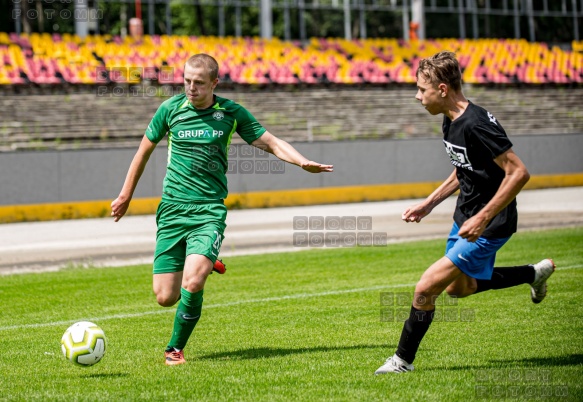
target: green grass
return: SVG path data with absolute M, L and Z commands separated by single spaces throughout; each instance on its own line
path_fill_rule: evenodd
M 546 257 L 554 257 L 559 269 L 549 281 L 549 295 L 541 305 L 531 303 L 528 285 L 480 294 L 440 308 L 473 319 L 434 322 L 423 342 L 415 362 L 416 371 L 401 375 L 373 376 L 374 371 L 395 350 L 403 323 L 381 321 L 381 308 L 397 312 L 409 306 L 381 307 L 381 292 L 392 292 L 408 296 L 425 268 L 442 255 L 444 241 L 428 241 L 369 248 L 331 249 L 227 258 L 228 272 L 225 276 L 212 275 L 207 283 L 203 315 L 186 349 L 187 365 L 166 368 L 161 354 L 169 338 L 174 310 L 158 307 L 151 290 L 150 266 L 90 269 L 73 268 L 51 273 L 0 276 L 0 400 L 59 400 L 116 401 L 120 400 L 199 401 L 398 401 L 463 401 L 479 399 L 496 386 L 529 400 L 541 400 L 540 393 L 554 392 L 548 400 L 583 400 L 583 308 L 581 303 L 583 276 L 583 228 L 517 233 L 498 255 L 498 266 L 532 263 Z M 108 350 L 102 361 L 93 367 L 81 368 L 68 363 L 61 354 L 59 340 L 70 323 L 87 319 L 101 325 L 108 338 Z M 501 400 L 499 396 L 488 394 L 490 399 Z

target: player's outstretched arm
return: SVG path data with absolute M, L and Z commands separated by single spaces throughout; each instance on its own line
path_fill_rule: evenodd
M 421 203 L 409 207 L 402 213 L 402 220 L 406 222 L 419 222 L 426 216 L 438 205 L 444 200 L 453 194 L 459 187 L 459 182 L 456 173 L 455 169 L 444 182 Z
M 152 142 L 145 136 L 144 136 L 128 170 L 124 184 L 119 195 L 111 204 L 111 215 L 114 219 L 115 222 L 119 221 L 126 213 L 136 187 L 140 178 L 151 155 L 157 144 Z
M 333 170 L 333 165 L 329 165 L 323 164 L 309 160 L 303 156 L 290 144 L 276 137 L 267 131 L 263 135 L 253 142 L 252 145 L 272 154 L 284 161 L 299 166 L 303 169 L 311 173 L 332 172 Z

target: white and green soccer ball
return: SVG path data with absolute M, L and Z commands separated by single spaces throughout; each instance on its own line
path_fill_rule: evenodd
M 65 358 L 75 365 L 84 366 L 91 366 L 99 362 L 105 354 L 106 348 L 106 338 L 103 330 L 97 325 L 91 322 L 84 321 L 75 323 L 66 330 L 61 340 L 61 348 Z

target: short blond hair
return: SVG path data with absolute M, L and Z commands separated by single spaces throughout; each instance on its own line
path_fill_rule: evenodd
M 215 80 L 218 76 L 219 72 L 219 66 L 217 61 L 210 55 L 201 53 L 202 54 L 196 54 L 190 57 L 186 62 L 189 66 L 194 67 L 204 67 L 208 71 L 211 81 Z

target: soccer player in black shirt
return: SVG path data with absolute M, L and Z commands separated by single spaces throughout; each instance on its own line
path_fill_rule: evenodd
M 495 254 L 510 238 L 517 228 L 516 196 L 531 177 L 521 159 L 513 152 L 511 143 L 500 123 L 491 113 L 467 100 L 462 92 L 460 66 L 453 52 L 441 52 L 420 62 L 416 75 L 418 89 L 416 97 L 431 115 L 443 114 L 443 140 L 447 154 L 455 168 L 450 176 L 431 194 L 421 203 L 407 208 L 402 215 L 404 222 L 419 222 L 444 200 L 459 190 L 453 225 L 447 241 L 445 255 L 427 269 L 417 284 L 409 318 L 405 322 L 396 352 L 374 374 L 413 371 L 413 362 L 420 343 L 433 319 L 436 299 L 445 290 L 451 297 L 464 297 L 491 289 L 501 289 L 523 284 L 530 284 L 532 301 L 539 304 L 546 295 L 546 281 L 554 271 L 555 265 L 551 259 L 545 259 L 536 264 L 512 267 L 494 268 Z

